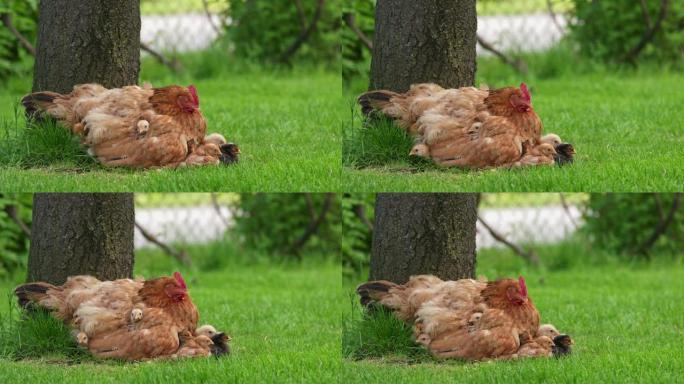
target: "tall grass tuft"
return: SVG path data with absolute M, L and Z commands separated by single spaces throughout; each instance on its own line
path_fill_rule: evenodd
M 8 297 L 9 303 L 9 312 L 0 312 L 0 357 L 16 360 L 43 357 L 52 355 L 57 357 L 65 358 L 70 361 L 80 361 L 88 357 L 87 352 L 77 346 L 69 330 L 63 323 L 44 311 L 38 310 L 27 312 L 19 309 L 14 302 L 14 297 L 11 293 Z

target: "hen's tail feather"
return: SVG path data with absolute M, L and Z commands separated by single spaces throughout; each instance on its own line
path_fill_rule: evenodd
M 380 301 L 389 294 L 389 289 L 401 287 L 393 282 L 382 280 L 377 281 L 372 281 L 359 285 L 356 290 L 357 293 L 360 297 L 360 302 L 364 307 L 368 307 Z
M 386 108 L 392 105 L 391 99 L 394 97 L 400 97 L 401 95 L 395 92 L 384 90 L 374 90 L 376 91 L 371 91 L 361 94 L 358 98 L 358 102 L 362 108 L 362 112 L 366 117 L 376 110 L 384 113 Z M 395 115 L 390 117 L 396 117 Z
M 55 309 L 45 305 L 49 298 L 47 291 L 51 289 L 59 290 L 59 288 L 48 283 L 42 282 L 35 282 L 20 285 L 14 289 L 14 293 L 17 297 L 20 305 L 23 308 L 27 308 L 32 303 L 36 304 L 47 309 Z
M 64 96 L 58 93 L 47 91 L 42 91 L 29 94 L 23 97 L 21 102 L 25 109 L 27 116 L 32 118 L 37 116 L 42 112 L 46 112 L 52 115 L 52 111 L 56 106 L 54 103 L 55 99 Z M 52 116 L 56 118 L 60 116 Z

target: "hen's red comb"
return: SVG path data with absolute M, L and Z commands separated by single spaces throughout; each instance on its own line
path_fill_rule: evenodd
M 527 87 L 525 83 L 523 81 L 520 85 L 520 88 L 523 94 L 523 96 L 527 101 L 528 103 L 531 102 L 531 96 Z
M 521 276 L 519 276 L 519 279 L 518 279 L 521 291 L 521 293 L 523 297 L 527 297 L 527 289 L 526 287 L 524 278 Z
M 173 275 L 175 279 L 182 288 L 187 289 L 186 283 L 179 272 L 174 272 L 174 274 Z
M 196 105 L 199 106 L 199 98 L 198 96 L 196 87 L 194 85 L 190 85 L 189 84 L 188 89 L 191 94 Z

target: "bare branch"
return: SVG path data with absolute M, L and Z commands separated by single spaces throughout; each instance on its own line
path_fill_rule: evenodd
M 539 265 L 539 259 L 536 253 L 532 250 L 526 251 L 517 245 L 507 240 L 504 236 L 500 234 L 492 227 L 488 224 L 478 215 L 478 219 L 482 225 L 486 228 L 493 238 L 510 248 L 512 251 L 527 261 L 534 265 Z
M 12 15 L 9 13 L 2 13 L 1 18 L 2 22 L 12 35 L 14 35 L 20 43 L 32 56 L 36 56 L 36 52 L 34 46 L 30 43 L 28 39 L 21 34 L 14 26 L 12 22 Z
M 204 10 L 207 17 L 209 23 L 212 28 L 218 34 L 216 35 L 221 35 L 221 30 L 215 25 L 213 21 L 211 11 L 210 13 L 207 1 L 208 0 L 202 0 Z
M 667 15 L 669 4 L 669 0 L 661 0 L 660 12 L 656 21 L 654 25 L 650 28 L 648 28 L 640 40 L 624 57 L 624 61 L 634 61 L 639 55 L 643 49 L 654 37 L 656 33 L 660 28 L 663 21 Z
M 527 74 L 528 70 L 526 64 L 520 59 L 513 59 L 502 52 L 496 49 L 492 44 L 488 42 L 478 35 L 477 37 L 477 41 L 482 48 L 492 53 L 496 56 L 500 58 L 503 62 L 509 65 L 515 69 L 515 70 L 524 75 Z
M 296 7 L 300 25 L 300 32 L 303 32 L 306 28 L 306 18 L 303 6 L 301 2 L 301 0 L 294 0 L 295 6 Z
M 148 45 L 140 41 L 140 49 L 148 53 L 164 65 L 168 67 L 175 72 L 178 72 L 182 70 L 182 66 L 180 62 L 176 59 L 170 60 L 163 55 L 159 52 L 155 50 Z
M 652 195 L 655 201 L 656 207 L 658 211 L 659 217 L 661 221 L 665 219 L 665 215 L 661 198 L 659 193 L 653 193 Z
M 222 215 L 220 204 L 219 206 L 216 194 L 217 193 L 211 193 L 210 195 L 213 207 L 217 215 L 223 223 L 226 229 L 228 229 L 230 225 L 229 224 L 228 220 Z
M 578 223 L 575 220 L 570 211 L 569 206 L 566 201 L 563 193 L 561 192 L 559 195 L 561 203 L 564 209 L 575 229 L 579 228 L 578 227 Z
M 648 6 L 647 8 L 646 0 L 640 0 L 640 4 L 642 12 L 647 28 L 651 28 L 652 26 L 652 20 L 648 11 Z
M 304 197 L 306 202 L 309 215 L 311 221 L 315 220 L 316 216 L 312 198 L 310 193 L 304 193 Z
M 552 2 L 551 0 L 547 0 L 546 3 L 547 3 L 547 7 L 549 14 L 551 17 L 552 21 L 558 30 L 561 34 L 565 34 L 565 29 L 564 27 L 560 25 L 560 23 L 557 18 L 557 14 L 554 12 Z
M 23 221 L 19 215 L 18 208 L 15 204 L 9 204 L 4 206 L 4 210 L 7 214 L 17 225 L 24 234 L 29 238 L 31 238 L 31 231 L 29 227 Z
M 325 2 L 325 0 L 318 0 L 315 12 L 312 20 L 309 26 L 302 32 L 291 46 L 285 51 L 281 57 L 281 61 L 286 62 L 292 57 L 303 44 L 303 43 L 307 41 L 312 33 L 313 33 L 322 14 L 322 10 Z
M 139 223 L 135 222 L 135 226 L 140 232 L 145 239 L 151 242 L 156 245 L 160 248 L 166 253 L 185 265 L 190 265 L 191 261 L 189 255 L 183 250 L 176 250 L 164 243 L 146 230 Z
M 356 216 L 369 230 L 371 232 L 373 232 L 373 225 L 368 218 L 365 211 L 365 207 L 361 204 L 356 204 L 352 206 L 352 210 Z
M 350 12 L 345 12 L 342 16 L 344 21 L 347 25 L 352 31 L 361 41 L 365 47 L 372 51 L 373 47 L 372 42 L 363 32 L 356 23 L 356 19 L 354 14 Z
M 332 202 L 334 197 L 334 193 L 327 193 L 320 213 L 316 219 L 310 222 L 303 235 L 293 243 L 293 249 L 296 254 L 300 253 L 299 252 L 314 233 L 316 233 L 318 229 L 323 222 L 326 216 L 332 205 Z
M 640 248 L 639 252 L 647 255 L 649 251 L 655 243 L 665 232 L 673 220 L 675 214 L 679 208 L 681 201 L 681 193 L 675 193 L 674 196 L 673 202 L 667 215 L 664 220 L 660 219 L 652 234 L 644 243 Z

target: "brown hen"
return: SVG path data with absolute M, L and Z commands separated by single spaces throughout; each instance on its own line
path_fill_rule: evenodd
M 396 317 L 414 326 L 414 335 L 417 341 L 427 347 L 436 357 L 453 357 L 469 360 L 485 360 L 514 354 L 520 348 L 520 335 L 535 334 L 539 325 L 539 314 L 528 295 L 524 279 L 506 279 L 489 282 L 467 279 L 452 281 L 443 281 L 435 276 L 421 275 L 412 277 L 406 284 L 400 285 L 386 281 L 374 281 L 360 285 L 357 289 L 363 305 L 369 306 L 375 303 L 392 310 Z
M 417 144 L 422 146 L 414 147 L 411 154 L 431 158 L 436 163 L 443 166 L 455 166 L 473 168 L 482 168 L 512 165 L 523 156 L 525 146 L 535 147 L 539 142 L 543 124 L 531 106 L 531 97 L 526 85 L 522 83 L 519 88 L 511 87 L 491 90 L 466 87 L 455 89 L 444 89 L 435 84 L 414 84 L 409 91 L 403 94 L 384 90 L 372 91 L 362 94 L 358 99 L 365 114 L 377 111 L 393 119 L 410 134 L 414 136 Z
M 188 294 L 187 287 L 180 273 L 175 272 L 173 277 L 162 277 L 145 281 L 126 279 L 110 281 L 101 281 L 91 276 L 75 276 L 68 278 L 65 284 L 58 286 L 42 282 L 29 283 L 18 286 L 14 291 L 22 307 L 34 305 L 47 309 L 56 317 L 78 331 L 77 336 L 78 343 L 88 347 L 95 356 L 136 360 L 174 354 L 179 348 L 178 332 L 195 332 L 199 315 Z
M 122 166 L 139 168 L 174 167 L 185 164 L 215 164 L 219 161 L 185 161 L 189 154 L 202 145 L 206 131 L 206 122 L 199 108 L 199 99 L 195 86 L 182 87 L 175 85 L 159 88 L 127 86 L 121 88 L 107 89 L 97 84 L 75 85 L 71 93 L 65 95 L 47 91 L 32 93 L 21 99 L 28 115 L 33 116 L 44 113 L 63 123 L 79 136 L 91 155 L 107 166 Z

